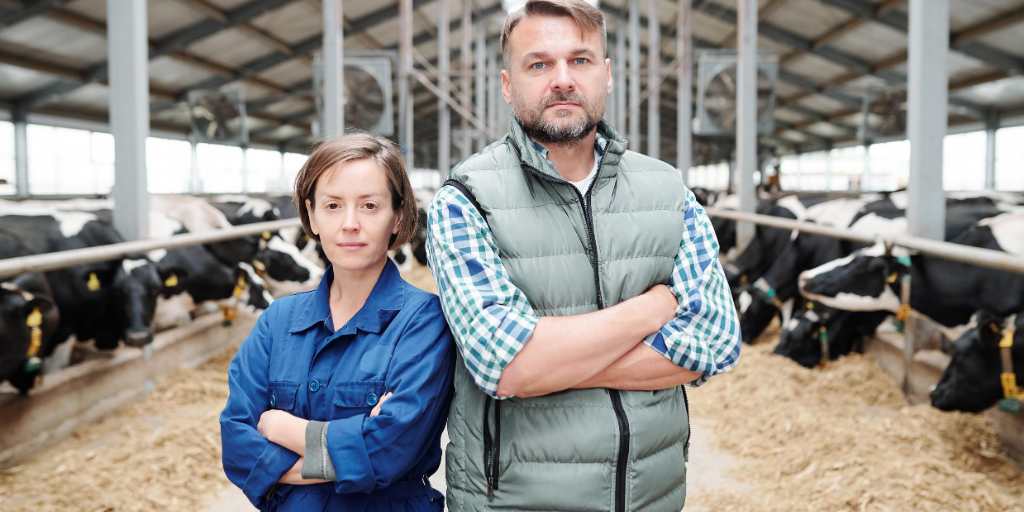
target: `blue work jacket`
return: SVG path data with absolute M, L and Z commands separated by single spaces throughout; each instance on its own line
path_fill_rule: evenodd
M 260 510 L 293 511 L 442 511 L 444 498 L 425 481 L 438 469 L 441 455 L 440 439 L 450 406 L 455 346 L 437 297 L 405 283 L 394 263 L 389 260 L 363 307 L 344 325 L 334 330 L 328 301 L 334 270 L 328 269 L 316 290 L 288 296 L 275 301 L 261 316 L 232 361 L 229 371 L 230 396 L 220 418 L 223 464 L 227 476 Z M 275 407 L 307 420 L 327 421 L 327 450 L 338 476 L 337 482 L 299 486 L 276 484 L 301 456 L 262 437 L 256 430 L 261 414 Z M 385 392 L 393 393 L 376 417 L 368 416 Z

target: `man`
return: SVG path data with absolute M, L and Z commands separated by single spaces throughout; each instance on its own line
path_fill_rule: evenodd
M 446 316 L 459 347 L 454 399 L 449 418 L 446 466 L 449 510 L 624 511 L 630 510 L 679 511 L 684 505 L 690 417 L 683 384 L 695 386 L 735 366 L 739 355 L 739 331 L 729 290 L 718 260 L 718 245 L 706 215 L 671 165 L 626 150 L 626 142 L 602 118 L 612 82 L 602 13 L 580 0 L 533 0 L 507 18 L 501 37 L 503 94 L 515 117 L 508 135 L 457 166 L 430 206 L 428 254 Z

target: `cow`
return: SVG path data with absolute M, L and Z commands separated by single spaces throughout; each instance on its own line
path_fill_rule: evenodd
M 25 273 L 12 277 L 0 279 L 0 383 L 7 379 L 21 394 L 29 394 L 41 384 L 43 354 L 52 350 L 53 337 L 59 325 L 60 316 L 49 285 L 44 276 L 38 273 Z M 10 233 L 0 231 L 0 260 L 32 255 L 20 238 Z
M 803 367 L 812 368 L 824 361 L 836 359 L 853 351 L 863 336 L 874 334 L 878 327 L 891 315 L 887 312 L 881 311 L 854 313 L 835 309 L 808 301 L 803 310 L 794 314 L 784 326 L 774 353 L 792 359 Z
M 1017 274 L 953 261 L 925 254 L 911 254 L 898 246 L 890 251 L 881 243 L 805 272 L 800 275 L 800 289 L 805 297 L 829 306 L 850 311 L 898 311 L 901 304 L 901 276 L 910 275 L 910 305 L 912 310 L 937 322 L 940 326 L 951 327 L 965 325 L 979 308 L 1004 316 L 1024 309 L 1024 276 Z M 1024 255 L 1024 213 L 1007 213 L 984 219 L 952 241 L 959 244 Z
M 970 327 L 953 344 L 950 362 L 939 382 L 931 393 L 931 402 L 934 407 L 946 411 L 958 410 L 966 412 L 979 413 L 996 404 L 1004 395 L 999 375 L 1003 372 L 1000 343 L 1009 326 L 1016 330 L 1012 338 L 1011 359 L 1018 383 L 1024 383 L 1024 315 L 1011 315 L 1009 318 L 986 311 L 978 311 L 971 320 Z
M 266 281 L 275 296 L 279 297 L 315 288 L 323 275 L 324 268 L 301 252 L 293 240 L 285 240 L 283 236 L 296 236 L 291 234 L 268 232 L 263 233 L 261 239 L 257 240 L 257 251 L 252 262 L 257 271 Z M 266 200 L 242 195 L 216 196 L 209 203 L 223 213 L 230 224 L 241 225 L 272 221 L 281 219 L 281 210 Z
M 181 270 L 176 268 L 159 269 L 145 255 L 130 255 L 122 259 L 81 265 L 47 272 L 45 276 L 52 290 L 54 300 L 60 312 L 60 323 L 52 343 L 43 354 L 50 356 L 53 348 L 73 335 L 80 341 L 94 340 L 98 350 L 113 350 L 122 340 L 129 346 L 141 347 L 153 340 L 152 322 L 157 296 L 162 290 L 165 277 L 161 272 L 171 273 Z M 21 239 L 30 254 L 40 254 L 120 243 L 124 241 L 116 230 L 93 213 L 18 208 L 0 213 L 0 223 L 4 230 Z

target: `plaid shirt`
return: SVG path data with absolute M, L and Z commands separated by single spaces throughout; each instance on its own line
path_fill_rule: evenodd
M 530 339 L 539 321 L 527 297 L 511 281 L 498 255 L 498 247 L 484 218 L 474 205 L 457 189 L 447 185 L 438 192 L 428 209 L 428 258 L 445 314 L 470 375 L 484 392 L 495 397 L 503 370 Z M 738 362 L 741 340 L 736 311 L 724 273 L 718 260 L 719 246 L 706 213 L 688 189 L 685 225 L 669 286 L 681 302 L 675 319 L 644 339 L 644 343 L 682 368 L 704 374 L 690 386 L 699 386 L 710 377 L 731 370 Z M 597 151 L 603 151 L 604 144 L 599 141 Z

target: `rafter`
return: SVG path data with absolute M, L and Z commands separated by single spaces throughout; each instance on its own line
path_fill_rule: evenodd
M 23 2 L 20 10 L 11 12 L 4 16 L 0 16 L 0 28 L 11 26 L 31 18 L 45 13 L 54 8 L 61 7 L 72 0 L 28 0 Z
M 172 53 L 226 28 L 233 27 L 246 22 L 271 10 L 281 7 L 295 0 L 254 0 L 235 9 L 228 13 L 227 21 L 205 20 L 180 30 L 156 42 L 149 54 L 150 60 Z M 106 79 L 108 71 L 108 62 L 105 61 L 92 67 L 84 73 L 84 80 L 80 82 L 66 82 L 50 86 L 17 99 L 14 103 L 24 110 L 33 110 L 49 102 L 54 96 L 66 94 L 89 82 L 98 82 Z
M 973 25 L 953 35 L 952 40 L 952 45 L 957 46 L 962 45 L 983 36 L 996 31 L 1019 23 L 1024 22 L 1024 6 L 1017 9 L 1001 13 Z

